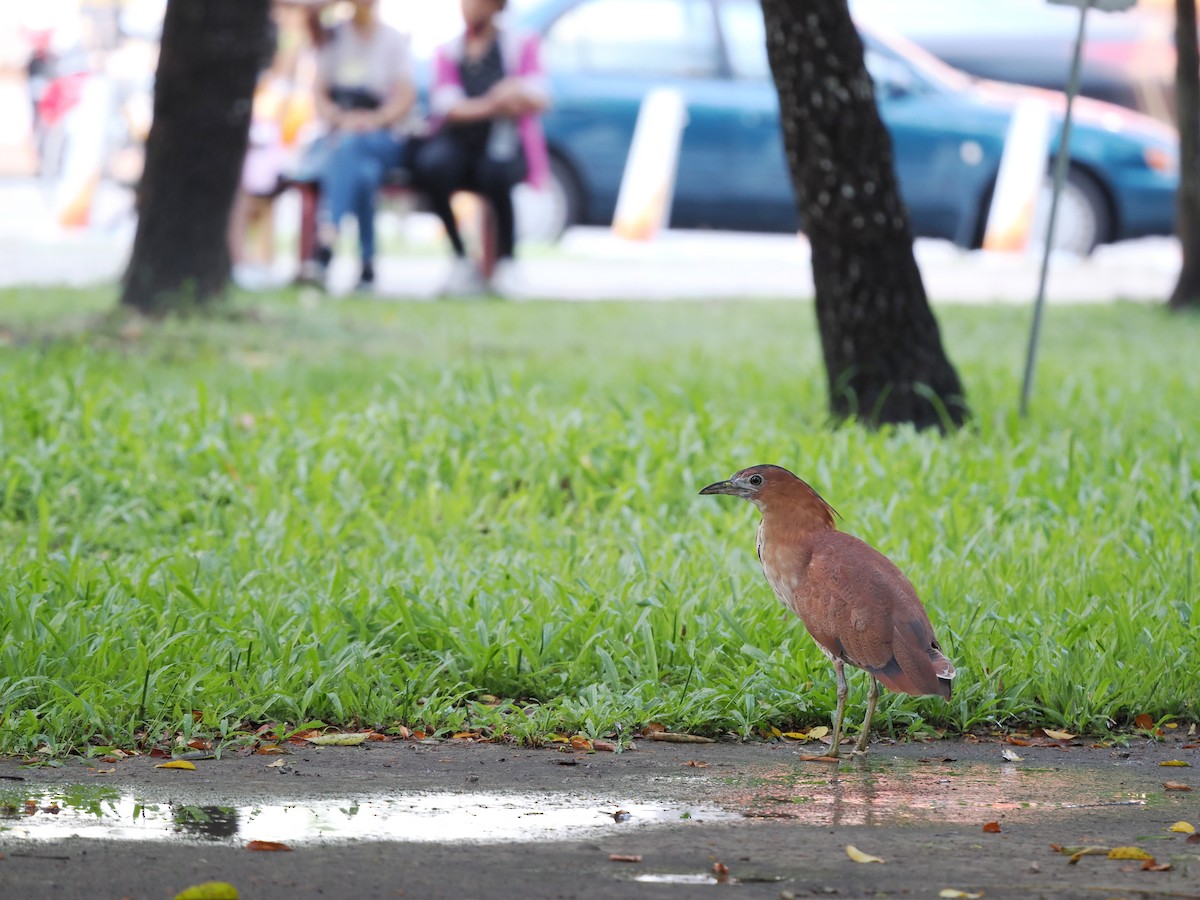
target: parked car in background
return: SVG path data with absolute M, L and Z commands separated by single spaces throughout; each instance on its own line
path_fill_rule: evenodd
M 977 77 L 1061 90 L 1066 88 L 1079 22 L 1078 8 L 1036 0 L 862 0 L 851 0 L 852 13 L 861 21 L 883 27 L 904 36 L 948 64 Z M 1081 94 L 1138 110 L 1173 125 L 1174 121 L 1174 72 L 1173 11 L 1168 4 L 1144 4 L 1118 13 L 1090 12 L 1081 57 Z
M 769 76 L 761 11 L 757 0 L 540 0 L 519 5 L 521 24 L 543 34 L 542 57 L 552 80 L 553 106 L 544 121 L 552 158 L 554 211 L 546 228 L 555 233 L 572 224 L 610 224 L 640 104 L 652 86 L 676 87 L 685 97 L 689 119 L 683 137 L 670 224 L 674 227 L 787 232 L 799 227 L 781 140 L 776 92 Z M 1063 94 L 975 80 L 949 67 L 916 46 L 859 23 L 881 115 L 891 135 L 898 178 L 916 235 L 949 239 L 967 248 L 980 245 L 1007 128 L 1017 102 L 1039 96 L 1054 109 L 1056 123 L 1064 106 Z M 1171 128 L 1111 104 L 1080 101 L 1070 144 L 1071 170 L 1059 217 L 1058 246 L 1084 254 L 1099 243 L 1173 231 L 1178 142 Z

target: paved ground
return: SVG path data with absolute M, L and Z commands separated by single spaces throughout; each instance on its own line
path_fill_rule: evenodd
M 736 298 L 812 296 L 808 243 L 793 236 L 669 231 L 650 243 L 632 243 L 615 238 L 607 229 L 582 228 L 571 230 L 557 246 L 534 245 L 524 248 L 520 297 L 575 300 L 614 299 Z M 0 286 L 111 283 L 120 277 L 133 239 L 130 195 L 112 187 L 101 190 L 88 231 L 58 229 L 51 216 L 49 191 L 33 179 L 0 179 Z M 1105 247 L 1088 259 L 1065 257 L 1053 261 L 1048 294 L 1052 302 L 1109 301 L 1122 299 L 1155 300 L 1168 296 L 1179 268 L 1179 248 L 1175 239 L 1146 239 Z M 947 242 L 920 240 L 915 247 L 929 296 L 936 302 L 1030 302 L 1036 292 L 1039 258 L 962 251 Z M 385 247 L 401 248 L 386 255 L 378 266 L 380 297 L 428 299 L 435 296 L 447 271 L 442 242 L 432 218 L 414 214 L 402 220 L 385 214 L 380 227 Z M 352 260 L 338 260 L 332 276 L 335 293 L 347 291 L 358 274 Z M 267 277 L 269 283 L 286 284 L 294 273 L 294 262 L 283 257 Z M 285 197 L 278 214 L 281 235 L 296 221 L 294 203 Z
M 953 741 L 905 745 L 875 744 L 869 757 L 833 764 L 802 759 L 816 745 L 762 744 L 681 745 L 644 741 L 624 753 L 588 753 L 459 742 L 368 744 L 354 748 L 295 748 L 287 757 L 249 756 L 196 761 L 197 771 L 158 769 L 149 757 L 33 770 L 0 763 L 0 897 L 168 899 L 187 886 L 213 879 L 234 883 L 243 898 L 354 897 L 692 897 L 721 888 L 745 897 L 936 897 L 946 889 L 1000 897 L 1200 897 L 1200 846 L 1168 828 L 1181 819 L 1200 826 L 1198 793 L 1164 789 L 1168 780 L 1196 787 L 1200 753 L 1172 734 L 1162 744 L 1136 738 L 1127 747 L 1093 747 L 1086 741 L 1023 746 Z M 1088 855 L 1073 864 L 1051 846 L 1139 846 L 1171 869 L 1146 872 L 1140 862 Z M 283 841 L 291 852 L 253 852 L 249 840 Z M 883 860 L 860 864 L 847 856 L 847 844 Z M 1002 759 L 1005 745 L 1024 759 Z M 1194 767 L 1162 767 L 1175 758 Z

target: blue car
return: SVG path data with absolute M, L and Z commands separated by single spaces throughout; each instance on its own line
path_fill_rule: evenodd
M 518 5 L 520 24 L 543 35 L 543 62 L 550 74 L 555 104 L 544 120 L 552 161 L 555 210 L 550 231 L 576 224 L 608 225 L 611 220 L 641 100 L 650 88 L 664 85 L 681 90 L 688 108 L 671 215 L 671 227 L 786 232 L 799 228 L 780 132 L 777 99 L 766 59 L 763 18 L 758 0 L 533 0 Z M 1041 96 L 1055 112 L 1055 136 L 1066 98 L 1060 93 L 972 79 L 901 39 L 885 35 L 860 24 L 867 66 L 873 76 L 880 113 L 892 137 L 897 175 L 916 235 L 948 239 L 968 248 L 980 245 L 1007 129 L 1016 105 L 1023 97 Z M 1056 244 L 1084 254 L 1100 243 L 1174 232 L 1178 142 L 1171 128 L 1126 109 L 1081 98 L 1075 106 L 1069 181 L 1061 201 Z

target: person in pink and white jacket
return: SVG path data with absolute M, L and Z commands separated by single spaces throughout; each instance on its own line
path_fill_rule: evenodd
M 481 195 L 495 210 L 498 236 L 498 261 L 490 288 L 502 294 L 511 281 L 516 233 L 512 189 L 524 180 L 539 188 L 548 180 L 549 161 L 539 116 L 549 105 L 548 87 L 540 64 L 537 37 L 504 28 L 496 21 L 506 5 L 505 0 L 461 0 L 465 32 L 436 51 L 429 109 L 435 132 L 418 147 L 414 164 L 416 180 L 430 198 L 433 209 L 445 226 L 456 259 L 443 293 L 457 295 L 477 293 L 487 287 L 477 269 L 469 261 L 449 202 L 454 191 L 467 190 Z

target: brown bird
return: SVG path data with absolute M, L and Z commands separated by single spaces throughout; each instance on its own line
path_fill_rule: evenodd
M 767 579 L 779 599 L 799 617 L 822 651 L 833 661 L 837 684 L 837 704 L 828 756 L 837 757 L 848 688 L 843 667 L 847 663 L 865 670 L 870 678 L 866 714 L 856 751 L 866 753 L 871 721 L 877 703 L 880 683 L 892 690 L 913 695 L 938 695 L 950 699 L 955 666 L 942 652 L 926 612 L 911 583 L 892 561 L 865 542 L 834 527 L 834 510 L 811 487 L 788 470 L 774 465 L 755 465 L 700 490 L 701 495 L 727 494 L 751 501 L 762 513 L 757 539 L 757 553 Z

